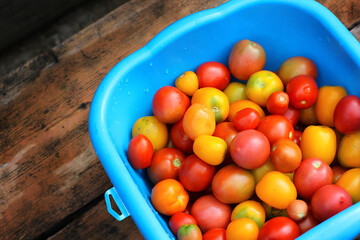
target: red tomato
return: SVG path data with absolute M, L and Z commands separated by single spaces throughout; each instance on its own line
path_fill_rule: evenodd
M 288 139 L 279 139 L 270 147 L 272 147 L 271 151 L 270 158 L 276 170 L 280 171 L 284 173 L 289 173 L 293 172 L 298 168 L 300 164 L 302 159 L 302 155 L 300 147 L 295 143 L 292 141 Z
M 354 95 L 349 95 L 344 97 L 338 102 L 338 103 L 335 108 L 334 115 L 334 121 L 335 127 L 338 131 L 342 133 L 347 134 L 353 133 L 359 130 L 360 130 L 360 98 Z
M 179 229 L 182 225 L 189 224 L 194 224 L 196 225 L 197 223 L 194 217 L 189 214 L 182 212 L 178 212 L 171 216 L 170 220 L 169 221 L 169 227 L 173 234 L 176 235 Z
M 339 165 L 336 165 L 331 167 L 333 174 L 333 183 L 337 183 L 336 182 L 341 176 L 341 175 L 347 171 L 347 169 Z
M 300 230 L 296 223 L 294 221 L 287 217 L 275 217 L 266 222 L 260 230 L 258 236 L 258 240 L 284 239 L 294 239 L 300 236 Z
M 293 141 L 300 147 L 301 138 L 302 136 L 302 132 L 298 130 L 294 130 L 294 137 Z
M 300 165 L 296 170 L 294 174 L 294 183 L 297 189 L 298 194 L 305 200 L 310 200 L 313 194 L 321 187 L 328 184 L 331 184 L 333 180 L 333 174 L 331 169 L 327 163 L 318 158 L 309 158 L 302 161 Z
M 203 236 L 203 240 L 226 240 L 226 230 L 223 228 L 214 228 L 206 232 Z
M 180 150 L 173 148 L 163 148 L 156 152 L 153 157 L 151 164 L 147 170 L 150 180 L 155 184 L 160 181 L 166 179 L 170 178 L 174 179 L 178 179 L 178 173 L 184 159 L 185 159 L 185 155 Z
M 261 132 L 266 136 L 270 143 L 271 145 L 275 142 L 280 139 L 288 139 L 293 140 L 294 134 L 294 129 L 292 125 L 289 120 L 284 117 L 280 115 L 269 115 L 265 117 L 261 119 L 261 121 L 257 128 L 257 130 Z
M 222 122 L 218 124 L 217 124 L 214 132 L 213 135 L 214 136 L 222 138 L 227 144 L 228 146 L 229 147 L 234 137 L 237 135 L 238 131 L 232 122 Z
M 267 160 L 270 154 L 270 144 L 268 140 L 264 134 L 257 130 L 249 129 L 238 133 L 233 140 L 230 146 L 230 153 L 233 160 L 237 165 L 243 168 L 248 169 L 255 169 L 263 165 Z
M 306 217 L 302 220 L 298 222 L 296 222 L 300 229 L 300 233 L 302 234 L 306 232 L 314 227 L 320 223 L 314 218 L 312 213 L 309 211 Z
M 317 98 L 318 92 L 318 87 L 316 81 L 312 78 L 308 76 L 304 75 L 300 75 L 295 77 L 290 80 L 286 87 L 286 92 L 289 96 L 290 104 L 294 107 L 298 109 L 303 109 L 311 107 L 315 102 Z
M 289 98 L 288 94 L 282 91 L 276 91 L 272 93 L 267 100 L 266 106 L 269 113 L 274 114 L 283 115 L 287 111 L 289 104 Z
M 290 218 L 295 221 L 300 221 L 306 218 L 306 217 L 308 213 L 308 206 L 306 202 L 300 199 L 295 199 L 297 200 L 292 201 L 287 208 L 287 213 Z
M 207 62 L 202 64 L 196 69 L 196 73 L 198 77 L 199 85 L 200 88 L 207 87 L 213 87 L 218 89 L 223 90 L 226 88 L 230 81 L 230 72 L 227 67 L 223 64 L 218 62 Z
M 190 100 L 188 96 L 175 87 L 171 86 L 166 86 L 159 89 L 155 94 L 152 101 L 152 107 L 154 115 L 158 120 L 166 124 L 178 122 L 184 115 L 185 112 L 190 105 Z
M 286 111 L 282 116 L 283 116 L 288 119 L 291 123 L 294 128 L 298 123 L 300 119 L 301 113 L 299 109 L 296 109 L 290 105 L 289 105 L 287 110 Z
M 230 71 L 235 78 L 246 81 L 254 73 L 263 69 L 266 61 L 266 55 L 264 50 L 261 45 L 255 42 L 246 39 L 238 42 L 234 45 L 231 51 L 228 62 Z
M 311 199 L 311 209 L 315 218 L 321 222 L 329 218 L 343 210 L 353 205 L 352 199 L 349 193 L 343 188 L 337 185 L 333 184 L 329 184 L 322 187 L 315 192 Z
M 189 138 L 188 134 L 187 136 L 183 129 L 183 119 L 182 119 L 176 123 L 172 126 L 170 134 L 171 140 L 175 147 L 187 154 L 191 154 L 193 151 L 193 140 Z
M 249 129 L 255 129 L 259 124 L 261 119 L 260 115 L 255 109 L 251 108 L 244 108 L 236 113 L 234 117 L 233 122 L 234 125 L 238 131 L 241 131 Z
M 183 184 L 184 188 L 190 191 L 194 192 L 198 192 L 202 191 L 206 189 L 210 186 L 212 179 L 216 171 L 216 167 L 208 164 L 200 159 L 194 154 L 193 154 L 185 158 L 179 171 L 179 181 Z
M 153 146 L 151 142 L 145 135 L 141 134 L 140 134 L 135 136 L 135 137 L 131 139 L 128 148 L 128 158 L 131 165 L 134 169 L 142 169 L 146 168 L 150 166 L 153 154 Z
M 223 228 L 225 229 L 230 222 L 232 209 L 231 209 L 230 205 L 221 202 L 212 195 L 206 195 L 201 197 L 196 200 L 192 206 L 191 210 L 191 214 L 196 220 L 200 228 L 204 233 L 214 228 Z

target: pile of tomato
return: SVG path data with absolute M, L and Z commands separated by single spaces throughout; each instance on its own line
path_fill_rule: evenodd
M 169 229 L 180 239 L 293 239 L 339 212 L 360 201 L 360 97 L 348 94 L 342 86 L 317 86 L 317 66 L 310 58 L 295 56 L 285 60 L 276 72 L 264 70 L 266 55 L 261 45 L 249 40 L 241 40 L 232 47 L 227 66 L 218 62 L 204 62 L 194 71 L 187 71 L 177 78 L 174 86 L 165 86 L 156 91 L 152 101 L 153 116 L 145 116 L 138 119 L 133 126 L 132 137 L 128 147 L 128 159 L 134 169 L 145 169 L 152 183 L 151 202 L 157 211 L 169 217 Z M 231 77 L 240 81 L 230 81 Z

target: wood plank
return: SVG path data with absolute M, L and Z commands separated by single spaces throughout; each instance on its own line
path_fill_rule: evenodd
M 358 24 L 354 27 L 353 27 L 351 31 L 350 31 L 359 42 L 360 42 L 360 23 Z

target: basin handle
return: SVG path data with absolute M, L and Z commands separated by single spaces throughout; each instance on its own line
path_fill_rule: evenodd
M 128 211 L 121 200 L 116 191 L 114 187 L 112 187 L 105 192 L 105 200 L 108 212 L 113 216 L 116 220 L 121 221 L 130 215 Z M 112 197 L 115 202 L 115 203 L 121 212 L 120 214 L 117 212 L 112 208 L 110 196 Z

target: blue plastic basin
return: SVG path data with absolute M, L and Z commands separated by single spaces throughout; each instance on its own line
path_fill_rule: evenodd
M 340 85 L 346 88 L 349 94 L 360 96 L 360 45 L 352 35 L 330 11 L 313 0 L 247 0 L 237 1 L 233 0 L 218 7 L 190 15 L 172 24 L 156 36 L 145 46 L 124 59 L 113 68 L 103 80 L 96 92 L 91 105 L 89 124 L 91 140 L 95 150 L 114 187 L 106 196 L 107 202 L 112 194 L 123 215 L 119 215 L 110 209 L 109 210 L 119 221 L 130 214 L 141 232 L 146 239 L 173 239 L 174 237 L 167 225 L 166 219 L 153 208 L 150 202 L 150 193 L 152 186 L 144 171 L 134 171 L 128 162 L 126 152 L 131 136 L 132 125 L 139 117 L 152 115 L 151 101 L 156 90 L 165 85 L 173 85 L 178 76 L 187 70 L 195 70 L 197 66 L 206 61 L 218 61 L 226 64 L 232 46 L 241 39 L 250 39 L 263 46 L 267 55 L 266 70 L 277 70 L 282 62 L 289 57 L 300 55 L 313 59 L 318 68 L 318 85 Z M 360 202 L 345 211 L 326 221 L 302 236 L 301 239 L 351 239 L 360 233 Z

